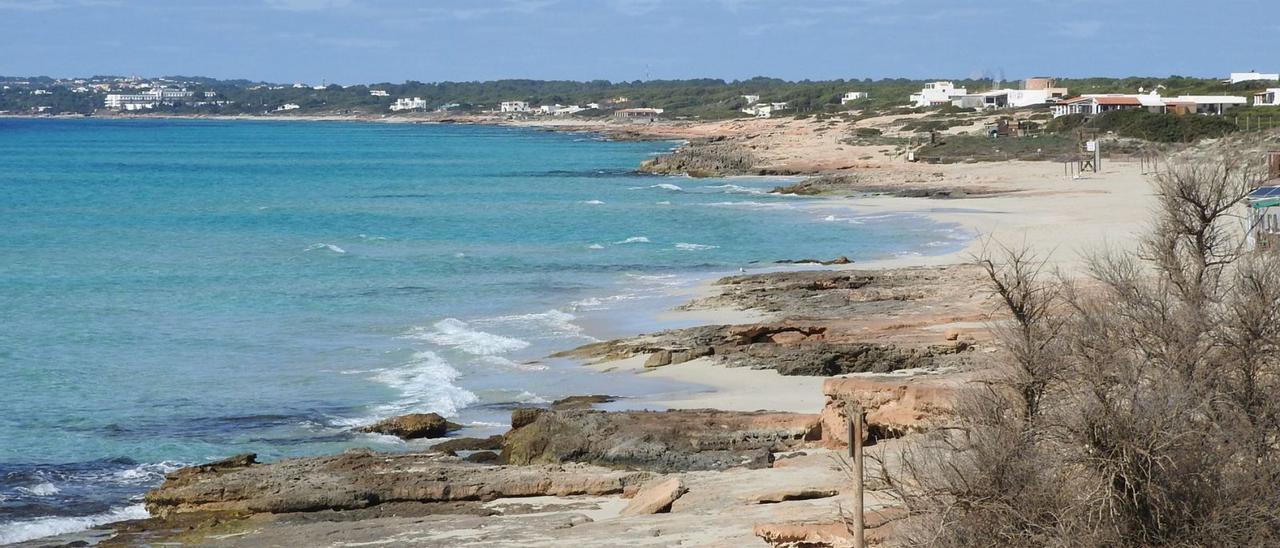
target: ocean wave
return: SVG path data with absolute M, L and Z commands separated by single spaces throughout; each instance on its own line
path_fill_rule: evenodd
M 536 363 L 524 363 L 498 356 L 481 356 L 478 361 L 492 365 L 513 369 L 525 371 L 543 371 L 548 369 L 547 365 Z
M 555 309 L 539 313 L 507 315 L 473 321 L 475 324 L 484 326 L 509 325 L 523 329 L 528 329 L 557 336 L 583 337 L 583 328 L 573 322 L 577 319 L 574 314 Z M 529 345 L 525 341 L 525 346 Z
M 649 237 L 641 236 L 633 236 L 620 241 L 615 242 L 614 241 L 615 245 L 622 245 L 636 243 L 650 243 Z
M 579 202 L 580 204 L 589 205 L 603 205 L 606 203 L 600 200 L 585 200 L 587 201 L 583 201 Z
M 18 487 L 17 490 L 33 496 L 44 497 L 55 495 L 61 491 L 61 490 L 51 483 L 47 482 L 43 482 L 29 487 Z
M 476 394 L 455 385 L 460 373 L 441 357 L 433 352 L 421 351 L 413 354 L 412 359 L 398 367 L 385 369 L 370 378 L 399 390 L 401 398 L 374 410 L 377 416 L 337 422 L 349 425 L 368 423 L 388 415 L 412 412 L 435 412 L 445 416 L 456 416 L 461 409 L 478 401 Z
M 850 224 L 864 224 L 861 220 L 853 218 L 838 217 L 834 215 L 828 215 L 822 219 L 827 222 L 842 222 Z
M 660 201 L 654 203 L 657 205 L 672 205 L 672 203 L 673 202 L 664 200 L 665 201 Z
M 659 189 L 675 192 L 684 192 L 683 188 L 677 185 L 669 183 L 661 183 L 653 185 L 633 187 L 629 187 L 630 190 Z
M 587 249 L 594 249 L 592 250 L 604 249 L 604 246 L 600 244 L 591 244 L 586 246 Z
M 348 253 L 343 249 L 335 244 L 322 243 L 313 244 L 305 248 L 303 252 L 307 252 L 319 250 L 326 250 L 333 253 L 340 254 Z
M 745 201 L 712 202 L 705 205 L 716 207 L 732 207 L 758 209 L 796 209 L 796 205 L 773 202 Z
M 121 521 L 143 519 L 151 517 L 142 504 L 130 506 L 115 508 L 107 512 L 87 516 L 71 517 L 45 517 L 0 524 L 0 545 L 23 542 L 40 538 L 82 531 L 102 525 Z
M 451 347 L 466 353 L 476 355 L 489 355 L 502 354 L 523 349 L 529 346 L 529 342 L 523 340 L 472 329 L 467 322 L 452 318 L 446 318 L 435 323 L 429 332 L 418 327 L 408 337 L 433 343 L 438 345 Z
M 703 188 L 720 190 L 726 193 L 749 194 L 760 195 L 767 194 L 767 190 L 751 188 L 733 184 L 724 184 L 720 185 L 710 185 Z
M 674 245 L 676 249 L 688 251 L 716 249 L 720 246 L 702 244 L 681 242 Z

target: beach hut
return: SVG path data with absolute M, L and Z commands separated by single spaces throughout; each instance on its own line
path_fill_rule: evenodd
M 1248 224 L 1248 239 L 1254 243 L 1256 250 L 1275 250 L 1280 248 L 1280 151 L 1272 151 L 1267 153 L 1266 159 L 1268 179 L 1248 194 L 1244 200 L 1248 210 L 1247 220 Z

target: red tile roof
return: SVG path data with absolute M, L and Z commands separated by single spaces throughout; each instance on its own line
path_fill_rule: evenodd
M 1130 106 L 1141 106 L 1141 103 L 1139 99 L 1135 97 L 1097 97 L 1096 99 L 1097 104 L 1102 105 Z

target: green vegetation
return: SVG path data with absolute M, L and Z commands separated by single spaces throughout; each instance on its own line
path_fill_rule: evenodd
M 920 148 L 917 152 L 918 157 L 923 161 L 943 163 L 1001 161 L 1010 160 L 1055 160 L 1075 154 L 1078 148 L 1078 143 L 1074 138 L 1062 135 L 1047 135 L 993 138 L 974 135 L 946 136 L 941 142 Z
M 1142 110 L 1123 110 L 1105 113 L 1090 120 L 1085 126 L 1103 132 L 1112 132 L 1119 136 L 1166 143 L 1189 143 L 1205 138 L 1217 138 L 1236 131 L 1237 127 L 1232 120 L 1224 117 L 1191 115 L 1157 114 Z

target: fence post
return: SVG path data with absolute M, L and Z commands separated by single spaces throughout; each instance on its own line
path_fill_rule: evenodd
M 863 436 L 865 413 L 860 404 L 852 403 L 848 412 L 849 420 L 849 449 L 852 462 L 854 481 L 854 503 L 856 507 L 853 516 L 854 548 L 865 548 L 864 495 Z

